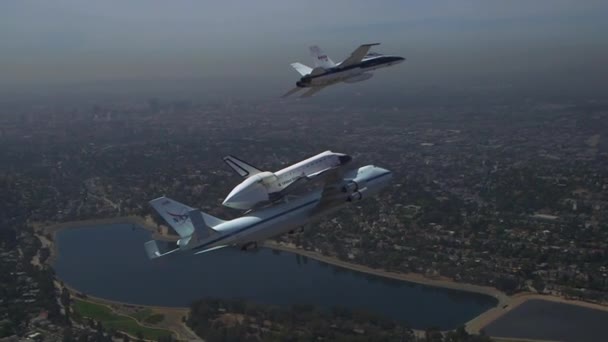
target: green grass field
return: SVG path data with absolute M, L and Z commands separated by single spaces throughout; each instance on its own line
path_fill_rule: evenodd
M 149 309 L 149 308 L 146 308 L 139 310 L 130 315 L 139 321 L 142 322 L 149 316 L 153 314 L 152 310 Z
M 100 322 L 106 329 L 110 328 L 119 331 L 121 331 L 133 336 L 137 336 L 138 332 L 142 332 L 144 339 L 156 340 L 163 336 L 171 335 L 171 332 L 167 330 L 144 327 L 138 324 L 136 320 L 130 317 L 113 313 L 111 309 L 103 305 L 97 304 L 75 299 L 72 305 L 74 311 L 81 315 L 81 316 L 90 318 Z

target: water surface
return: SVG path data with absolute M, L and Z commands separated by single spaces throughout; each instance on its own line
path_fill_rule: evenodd
M 536 299 L 527 301 L 490 324 L 484 329 L 486 333 L 491 336 L 528 339 L 550 340 L 580 342 L 587 342 L 608 341 L 608 333 L 607 329 L 608 319 L 608 312 L 562 303 Z
M 143 305 L 174 306 L 188 306 L 194 300 L 207 297 L 218 298 L 241 298 L 261 303 L 278 305 L 311 304 L 327 308 L 338 306 L 365 310 L 384 315 L 409 324 L 412 328 L 423 329 L 432 326 L 451 330 L 496 305 L 494 297 L 467 292 L 433 287 L 370 275 L 333 266 L 291 253 L 261 249 L 256 252 L 243 252 L 232 247 L 196 256 L 185 253 L 178 253 L 150 261 L 145 254 L 143 243 L 150 239 L 150 232 L 127 224 L 113 224 L 63 230 L 56 235 L 59 253 L 54 265 L 57 276 L 74 288 L 86 294 L 113 300 Z

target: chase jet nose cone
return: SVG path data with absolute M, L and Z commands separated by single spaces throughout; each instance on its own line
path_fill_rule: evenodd
M 261 184 L 257 182 L 247 182 L 247 180 L 233 189 L 223 202 L 223 205 L 231 208 L 244 210 L 251 209 L 256 204 L 268 200 L 268 194 L 266 188 Z

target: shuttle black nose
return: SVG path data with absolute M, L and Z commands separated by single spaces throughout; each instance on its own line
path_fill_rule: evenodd
M 342 166 L 346 164 L 352 160 L 352 157 L 348 155 L 342 155 L 344 156 L 339 156 L 339 160 Z

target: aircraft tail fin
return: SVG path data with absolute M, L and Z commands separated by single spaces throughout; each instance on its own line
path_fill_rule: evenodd
M 295 62 L 297 63 L 292 63 L 290 64 L 301 76 L 305 76 L 311 73 L 313 69 L 303 64 L 299 63 Z
M 228 155 L 223 158 L 224 162 L 225 162 L 236 172 L 242 177 L 246 178 L 255 174 L 261 173 L 262 171 L 232 155 Z
M 195 224 L 192 219 L 191 212 L 199 212 L 200 221 L 195 221 L 200 225 L 201 220 L 205 226 L 213 227 L 218 225 L 225 221 L 208 214 L 203 213 L 198 210 L 164 196 L 150 201 L 151 205 L 161 216 L 178 234 L 182 238 L 191 237 L 196 230 Z M 198 220 L 198 217 L 194 219 Z
M 310 47 L 310 52 L 314 62 L 315 67 L 321 67 L 325 69 L 331 68 L 336 66 L 336 64 L 317 46 L 315 45 Z
M 188 216 L 193 226 L 195 235 L 198 240 L 202 240 L 206 239 L 212 235 L 219 233 L 210 227 L 211 221 L 209 218 L 210 217 L 216 220 L 220 220 L 210 215 L 206 214 L 202 212 L 198 209 L 195 209 L 188 212 Z

